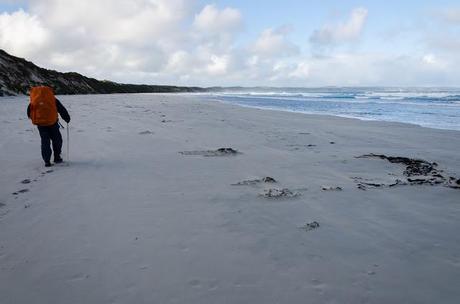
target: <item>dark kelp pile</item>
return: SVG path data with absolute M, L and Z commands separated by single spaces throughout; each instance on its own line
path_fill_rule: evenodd
M 234 156 L 242 153 L 232 148 L 220 148 L 216 150 L 210 150 L 190 151 L 183 151 L 179 152 L 180 154 L 185 155 L 191 156 L 195 155 L 208 157 L 229 156 Z
M 405 165 L 403 173 L 405 180 L 400 179 L 396 179 L 393 183 L 387 184 L 368 182 L 370 181 L 357 177 L 353 178 L 357 184 L 357 188 L 364 190 L 368 187 L 392 187 L 400 185 L 443 185 L 452 188 L 460 189 L 460 179 L 446 175 L 444 171 L 438 168 L 438 164 L 435 162 L 429 162 L 424 160 L 401 157 L 388 156 L 381 154 L 374 154 L 372 153 L 359 156 L 356 158 L 377 158 L 387 160 L 392 163 Z
M 266 177 L 265 177 L 258 179 L 244 180 L 234 184 L 231 185 L 235 186 L 250 185 L 254 185 L 262 183 L 277 183 L 277 181 L 273 178 L 268 176 Z

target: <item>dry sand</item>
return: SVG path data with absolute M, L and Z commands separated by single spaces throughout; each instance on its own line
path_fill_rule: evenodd
M 135 95 L 64 96 L 60 99 L 72 114 L 70 162 L 45 170 L 40 158 L 38 133 L 25 117 L 26 98 L 0 98 L 0 304 L 96 303 L 450 303 L 460 303 L 460 189 L 450 188 L 460 176 L 460 132 L 423 128 L 413 125 L 367 121 L 243 108 L 204 100 L 197 95 Z M 426 160 L 434 168 L 425 176 L 406 176 L 407 165 L 376 157 L 356 158 L 370 153 Z M 410 185 L 409 178 L 440 184 Z

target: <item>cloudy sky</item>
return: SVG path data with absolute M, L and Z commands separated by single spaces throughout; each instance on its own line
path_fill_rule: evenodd
M 210 86 L 216 85 L 313 86 L 335 85 L 346 86 L 390 85 L 395 86 L 460 86 L 460 2 L 456 0 L 388 0 L 384 1 L 326 0 L 272 0 L 258 1 L 236 0 L 100 0 L 0 0 L 0 48 L 14 55 L 26 58 L 43 67 L 64 71 L 74 71 L 97 78 L 133 83 L 166 84 Z

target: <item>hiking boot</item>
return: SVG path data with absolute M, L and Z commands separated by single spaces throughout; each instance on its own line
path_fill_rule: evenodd
M 45 165 L 45 167 L 50 167 L 54 165 L 49 162 L 46 162 Z
M 60 157 L 58 157 L 54 159 L 54 163 L 59 164 L 57 163 L 62 163 L 63 161 L 64 160 Z

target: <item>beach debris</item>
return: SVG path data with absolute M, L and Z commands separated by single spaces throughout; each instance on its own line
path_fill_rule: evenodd
M 319 228 L 320 226 L 320 224 L 316 221 L 312 221 L 314 222 L 307 223 L 299 228 L 306 231 L 308 231 L 306 232 Z
M 383 183 L 378 183 L 371 181 L 373 180 L 366 179 L 359 177 L 352 177 L 352 178 L 357 184 L 357 188 L 362 190 L 366 190 L 368 187 L 375 188 L 385 187 L 387 185 Z
M 392 163 L 398 163 L 405 164 L 406 168 L 403 174 L 408 177 L 421 175 L 426 176 L 430 174 L 434 175 L 439 173 L 435 168 L 439 165 L 435 162 L 431 163 L 424 160 L 418 159 L 413 159 L 405 157 L 398 157 L 388 156 L 381 154 L 375 154 L 372 153 L 360 156 L 356 158 L 376 158 L 385 159 Z
M 180 154 L 185 155 L 191 156 L 192 155 L 196 155 L 208 157 L 225 156 L 233 156 L 242 153 L 232 148 L 220 148 L 216 150 L 192 151 L 183 151 L 179 152 Z
M 298 196 L 301 195 L 299 192 L 293 191 L 287 188 L 277 189 L 279 188 L 272 188 L 264 190 L 261 194 L 258 195 L 268 198 L 293 198 Z
M 238 151 L 233 149 L 234 148 L 220 148 L 215 151 L 219 154 L 228 155 L 232 155 L 240 153 Z
M 22 189 L 20 190 L 19 190 L 15 192 L 11 193 L 14 195 L 20 195 L 18 194 L 29 192 L 29 189 Z
M 336 186 L 321 186 L 321 189 L 324 191 L 341 191 L 343 190 L 342 187 Z
M 394 183 L 388 185 L 388 187 L 394 187 L 399 185 L 404 186 L 402 185 L 407 185 L 408 183 L 403 181 L 399 179 L 396 179 Z
M 268 183 L 276 183 L 276 180 L 274 178 L 270 177 L 264 177 L 262 180 L 263 182 Z M 460 180 L 456 183 L 459 183 L 460 185 Z
M 244 180 L 237 183 L 231 185 L 237 186 L 244 185 L 253 185 L 261 183 L 274 183 L 278 182 L 273 178 L 268 176 L 260 179 Z
M 316 145 L 312 144 L 287 144 L 289 145 L 285 145 L 290 148 L 291 151 L 296 151 L 302 149 L 310 148 L 312 147 L 316 147 Z
M 31 180 L 29 179 L 25 179 L 20 182 L 23 184 L 27 184 L 31 183 Z
M 234 184 L 230 184 L 233 186 L 252 186 L 265 185 L 259 188 L 264 189 L 257 195 L 267 198 L 274 199 L 293 198 L 301 195 L 302 192 L 307 190 L 307 188 L 292 189 L 284 188 L 270 188 L 266 187 L 270 184 L 274 184 L 279 182 L 271 176 L 265 176 L 267 177 L 252 179 L 244 180 Z
M 137 134 L 142 135 L 148 135 L 153 134 L 155 133 L 149 130 L 147 130 L 145 131 L 140 132 Z
M 460 189 L 460 179 L 457 179 L 453 177 L 450 177 L 448 182 L 446 186 L 452 188 L 456 189 Z
M 394 180 L 394 182 L 388 183 L 378 183 L 368 179 L 364 179 L 360 177 L 352 177 L 352 178 L 357 184 L 357 188 L 363 190 L 367 190 L 367 188 L 382 188 L 389 187 L 402 186 L 409 185 L 409 182 L 398 179 Z
M 406 167 L 402 173 L 406 180 L 396 179 L 393 183 L 387 184 L 370 182 L 358 177 L 353 178 L 357 184 L 357 188 L 364 190 L 368 187 L 372 187 L 376 188 L 381 187 L 390 187 L 406 185 L 443 185 L 447 187 L 456 188 L 460 189 L 460 184 L 456 185 L 457 179 L 453 177 L 446 176 L 443 170 L 438 169 L 438 164 L 435 162 L 430 162 L 420 159 L 414 159 L 406 157 L 400 157 L 388 156 L 381 154 L 375 154 L 371 153 L 356 157 L 359 158 L 377 158 L 387 160 L 392 163 L 402 164 Z

